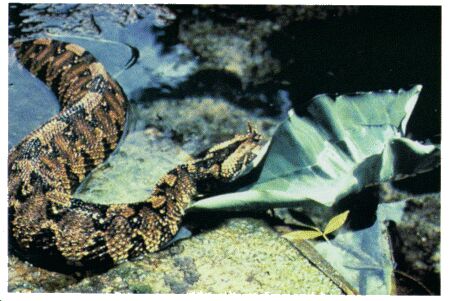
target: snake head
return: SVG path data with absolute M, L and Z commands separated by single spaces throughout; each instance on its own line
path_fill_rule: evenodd
M 224 182 L 230 182 L 244 173 L 247 169 L 246 167 L 258 156 L 263 144 L 263 139 L 255 127 L 250 123 L 248 123 L 248 129 L 246 134 L 238 134 L 230 139 L 215 145 L 206 151 L 202 153 L 198 159 L 192 163 L 191 168 L 193 168 L 204 177 L 212 178 Z

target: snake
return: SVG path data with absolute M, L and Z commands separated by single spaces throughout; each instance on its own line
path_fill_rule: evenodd
M 216 144 L 166 173 L 155 185 L 146 199 L 135 203 L 106 205 L 86 202 L 73 196 L 76 190 L 93 169 L 103 163 L 119 145 L 126 128 L 128 101 L 121 87 L 108 73 L 103 65 L 95 59 L 93 55 L 79 45 L 47 38 L 39 38 L 33 40 L 17 41 L 12 44 L 18 61 L 23 67 L 49 87 L 57 97 L 60 105 L 60 111 L 41 126 L 27 135 L 8 152 L 8 204 L 10 244 L 20 253 L 40 260 L 82 269 L 108 268 L 146 253 L 158 251 L 174 237 L 178 231 L 187 207 L 217 185 L 225 185 L 235 180 L 238 175 L 257 155 L 262 145 L 262 135 L 249 123 L 247 133 L 235 134 L 232 138 Z

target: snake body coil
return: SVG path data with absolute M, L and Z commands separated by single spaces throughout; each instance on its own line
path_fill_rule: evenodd
M 114 265 L 123 260 L 148 252 L 157 251 L 177 233 L 185 208 L 207 187 L 210 181 L 229 182 L 250 161 L 254 158 L 261 145 L 259 133 L 250 128 L 248 134 L 238 135 L 205 151 L 202 157 L 178 166 L 169 172 L 156 184 L 151 195 L 143 202 L 131 204 L 105 205 L 87 203 L 72 197 L 73 193 L 89 172 L 104 161 L 116 147 L 125 127 L 127 100 L 120 87 L 108 74 L 105 69 L 93 56 L 78 45 L 46 39 L 38 39 L 33 41 L 15 43 L 16 55 L 25 68 L 42 80 L 56 93 L 61 105 L 61 111 L 42 126 L 28 135 L 9 152 L 8 163 L 9 217 L 10 237 L 15 247 L 22 252 L 64 264 L 89 269 Z

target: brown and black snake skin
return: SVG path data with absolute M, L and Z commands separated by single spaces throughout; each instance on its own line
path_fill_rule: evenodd
M 9 229 L 11 244 L 20 252 L 65 265 L 89 269 L 96 267 L 110 266 L 143 253 L 157 251 L 177 233 L 185 208 L 202 193 L 208 181 L 227 182 L 233 180 L 238 172 L 255 157 L 261 146 L 261 136 L 249 126 L 248 134 L 238 135 L 205 151 L 201 157 L 180 165 L 167 173 L 155 186 L 150 196 L 143 202 L 131 204 L 103 205 L 87 203 L 72 196 L 75 190 L 92 169 L 101 164 L 116 147 L 125 127 L 127 100 L 119 85 L 108 74 L 103 66 L 88 52 L 78 45 L 43 38 L 37 40 L 13 43 L 17 58 L 29 71 L 47 84 L 58 97 L 62 110 L 42 126 L 28 135 L 10 151 L 8 159 Z

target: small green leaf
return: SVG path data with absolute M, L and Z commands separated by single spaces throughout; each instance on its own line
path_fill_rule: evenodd
M 319 230 L 300 230 L 298 231 L 293 231 L 283 235 L 283 237 L 291 241 L 298 241 L 312 239 L 322 236 L 323 236 L 323 233 Z
M 343 226 L 347 219 L 348 215 L 350 211 L 348 210 L 347 210 L 343 212 L 334 217 L 329 221 L 324 230 L 324 234 L 326 235 L 337 230 L 338 229 Z

